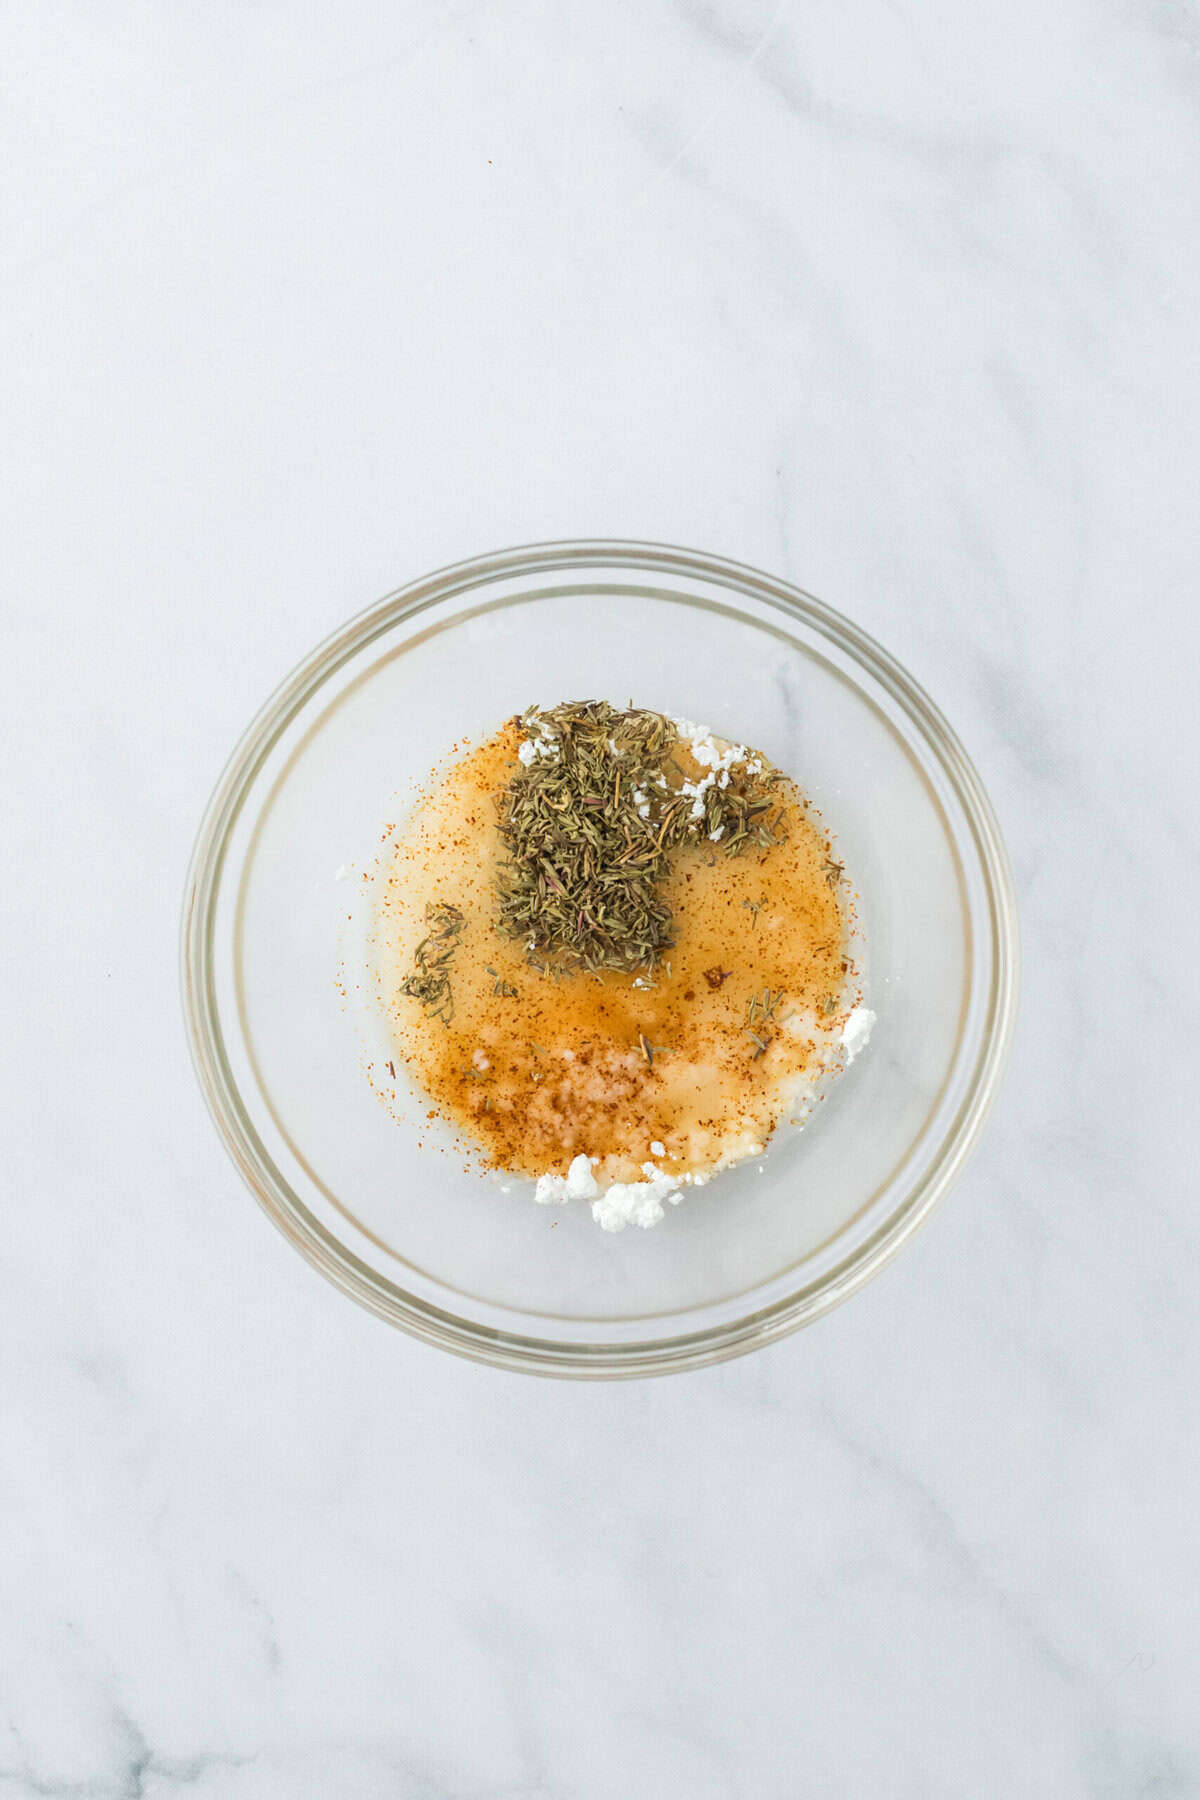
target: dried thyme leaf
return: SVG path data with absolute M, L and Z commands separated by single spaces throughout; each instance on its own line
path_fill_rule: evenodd
M 768 985 L 761 992 L 753 994 L 748 1004 L 746 1033 L 757 1047 L 751 1060 L 756 1061 L 763 1055 L 773 1040 L 773 1035 L 765 1035 L 754 1027 L 764 1025 L 768 1022 L 777 1023 L 776 1010 L 785 996 L 785 989 L 772 990 Z
M 759 993 L 754 994 L 748 1004 L 748 1022 L 751 1026 L 759 1020 L 770 1020 L 774 1018 L 776 1009 L 785 996 L 785 989 L 773 990 L 768 986 Z

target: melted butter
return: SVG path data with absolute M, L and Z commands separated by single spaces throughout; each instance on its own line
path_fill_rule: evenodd
M 842 889 L 829 881 L 829 838 L 797 787 L 781 784 L 787 841 L 732 857 L 707 842 L 679 852 L 666 892 L 675 920 L 676 943 L 656 969 L 643 974 L 555 975 L 530 966 L 522 945 L 496 933 L 493 880 L 502 849 L 496 825 L 496 797 L 516 771 L 519 733 L 510 725 L 456 763 L 419 806 L 380 870 L 376 944 L 385 1007 L 395 1049 L 436 1109 L 465 1133 L 495 1168 L 532 1175 L 563 1169 L 581 1151 L 600 1160 L 597 1175 L 605 1181 L 638 1179 L 648 1159 L 673 1175 L 707 1170 L 761 1149 L 796 1094 L 828 1068 L 840 1025 L 854 998 Z M 465 917 L 451 972 L 455 1014 L 447 1027 L 401 991 L 432 902 L 453 903 Z M 748 1031 L 749 1003 L 766 988 L 784 993 L 773 1017 L 750 1025 L 768 1046 L 761 1054 Z

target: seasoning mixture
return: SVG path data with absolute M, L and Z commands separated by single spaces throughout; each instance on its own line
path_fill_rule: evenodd
M 541 1204 L 586 1198 L 604 1228 L 655 1224 L 688 1187 L 763 1149 L 781 1119 L 803 1115 L 866 1040 L 871 1024 L 851 952 L 852 898 L 829 834 L 799 788 L 758 752 L 657 712 L 590 702 L 527 711 L 453 764 L 386 850 L 375 935 L 384 1004 L 396 1055 L 435 1108 L 475 1145 L 490 1168 L 535 1178 Z

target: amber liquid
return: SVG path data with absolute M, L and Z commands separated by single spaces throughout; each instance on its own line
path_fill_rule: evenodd
M 673 1174 L 704 1169 L 762 1148 L 799 1087 L 828 1061 L 838 1028 L 857 996 L 847 949 L 847 896 L 829 866 L 829 838 L 799 790 L 784 782 L 786 842 L 733 857 L 707 842 L 680 852 L 667 889 L 677 941 L 656 968 L 641 975 L 556 975 L 531 968 L 523 945 L 498 935 L 493 882 L 500 849 L 495 799 L 516 771 L 517 730 L 511 725 L 458 761 L 418 807 L 381 869 L 375 939 L 386 1012 L 396 1051 L 437 1112 L 460 1128 L 492 1167 L 532 1175 L 561 1170 L 581 1151 L 600 1160 L 597 1174 L 608 1180 L 634 1180 L 647 1159 Z M 466 916 L 452 968 L 454 1019 L 446 1026 L 401 992 L 432 901 L 453 903 Z M 750 1021 L 751 1000 L 768 988 L 783 995 L 772 1018 Z

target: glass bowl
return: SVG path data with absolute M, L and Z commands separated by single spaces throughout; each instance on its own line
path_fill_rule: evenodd
M 319 646 L 270 698 L 237 746 L 208 806 L 188 876 L 182 928 L 183 1001 L 195 1068 L 218 1130 L 250 1189 L 286 1237 L 347 1295 L 429 1343 L 511 1369 L 590 1377 L 650 1374 L 696 1366 L 750 1350 L 810 1322 L 855 1291 L 906 1242 L 960 1172 L 995 1096 L 1014 1024 L 1018 962 L 1017 914 L 1004 846 L 980 781 L 945 719 L 894 659 L 849 621 L 799 589 L 738 564 L 675 548 L 600 540 L 517 548 L 449 567 L 389 595 Z M 363 1076 L 372 1024 L 337 969 L 354 952 L 355 890 L 404 797 L 456 741 L 480 739 L 528 703 L 594 696 L 702 720 L 723 735 L 760 746 L 806 788 L 836 836 L 857 890 L 868 955 L 868 999 L 878 1016 L 872 1042 L 801 1132 L 781 1128 L 766 1157 L 688 1193 L 655 1230 L 603 1234 L 584 1205 L 537 1208 L 523 1180 L 500 1185 L 388 1114 Z

